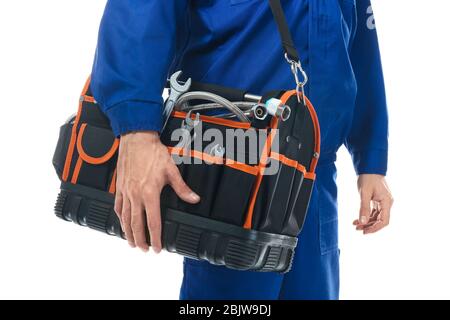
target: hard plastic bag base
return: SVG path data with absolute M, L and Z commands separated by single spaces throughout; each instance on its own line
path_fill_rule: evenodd
M 295 248 L 297 244 L 297 238 L 288 236 L 244 229 L 237 226 L 168 208 L 162 208 L 163 229 L 162 236 L 163 246 L 167 251 L 177 253 L 189 258 L 204 260 L 216 265 L 222 265 L 234 269 L 285 273 L 290 270 Z M 114 196 L 106 192 L 84 186 L 67 183 L 62 183 L 55 207 L 55 214 L 61 219 L 74 222 L 108 234 L 124 238 L 119 221 L 114 211 Z

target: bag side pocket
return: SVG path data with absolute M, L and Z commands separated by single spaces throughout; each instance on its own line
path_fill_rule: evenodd
M 287 215 L 283 225 L 282 233 L 288 235 L 298 235 L 301 231 L 304 224 L 307 213 L 314 183 L 313 179 L 306 177 L 306 179 L 300 171 L 296 176 L 295 182 L 296 188 L 291 198 Z
M 218 186 L 211 217 L 216 220 L 240 226 L 244 224 L 247 209 L 252 190 L 256 179 L 256 173 L 251 173 L 227 166 L 224 166 L 223 173 Z
M 64 168 L 66 156 L 68 151 L 73 124 L 71 123 L 67 123 L 60 127 L 59 137 L 56 148 L 53 157 L 52 162 L 58 176 L 61 181 Z
M 210 217 L 215 197 L 217 193 L 217 189 L 222 175 L 223 169 L 223 165 L 208 164 L 204 163 L 200 164 L 191 163 L 193 164 L 185 164 L 183 169 L 182 176 L 185 181 L 190 188 L 202 198 L 198 204 L 190 204 L 185 202 L 180 199 L 178 200 L 177 209 L 189 213 L 205 217 Z M 192 162 L 197 160 L 191 158 Z
M 256 230 L 272 233 L 276 233 L 281 234 L 291 195 L 295 180 L 296 168 L 291 166 L 288 166 L 279 161 L 274 159 L 270 159 L 270 166 L 277 166 L 276 174 L 272 175 L 264 175 L 260 187 L 254 209 L 253 224 Z M 291 236 L 295 236 L 298 234 L 294 234 Z
M 116 165 L 119 143 L 111 130 L 90 125 L 83 123 L 80 127 L 77 138 L 76 145 L 76 152 L 77 154 L 73 160 L 77 161 L 71 177 L 70 182 L 74 184 L 79 184 L 105 191 L 109 189 Z

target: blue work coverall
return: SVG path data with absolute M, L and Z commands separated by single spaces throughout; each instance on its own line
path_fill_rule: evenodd
M 339 294 L 339 262 L 336 169 L 334 164 L 337 150 L 344 143 L 351 154 L 357 174 L 385 174 L 387 169 L 388 131 L 388 120 L 383 77 L 377 38 L 370 0 L 281 0 L 288 22 L 303 64 L 310 79 L 306 88 L 306 93 L 316 108 L 320 122 L 322 141 L 321 156 L 307 218 L 297 247 L 292 270 L 288 274 L 245 272 L 232 270 L 189 259 L 184 261 L 184 277 L 180 295 L 180 299 L 337 299 Z M 274 20 L 267 0 L 108 0 L 101 25 L 92 77 L 92 89 L 94 96 L 110 119 L 115 134 L 119 135 L 138 130 L 160 130 L 162 123 L 162 91 L 168 77 L 175 70 L 183 70 L 185 76 L 198 81 L 248 89 L 251 93 L 260 94 L 273 89 L 292 89 L 296 85 L 285 58 Z

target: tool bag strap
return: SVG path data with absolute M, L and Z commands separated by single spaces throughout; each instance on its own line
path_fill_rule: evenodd
M 292 61 L 299 62 L 300 58 L 299 54 L 296 48 L 292 38 L 282 6 L 280 0 L 269 0 L 269 4 L 277 26 L 280 36 L 284 50 L 288 59 Z

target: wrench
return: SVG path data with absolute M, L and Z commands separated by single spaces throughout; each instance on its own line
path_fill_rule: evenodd
M 195 119 L 191 119 L 191 112 L 188 112 L 186 116 L 185 120 L 183 120 L 181 128 L 183 131 L 182 135 L 181 140 L 176 146 L 176 148 L 185 148 L 189 147 L 192 141 L 192 140 L 196 138 L 196 134 L 194 131 L 194 135 L 192 138 L 191 133 L 200 122 L 200 114 L 196 113 Z
M 168 99 L 165 104 L 163 114 L 164 123 L 161 132 L 163 131 L 166 126 L 170 116 L 174 108 L 179 97 L 183 94 L 189 91 L 192 82 L 190 77 L 183 85 L 178 80 L 182 73 L 182 71 L 178 71 L 173 74 L 170 78 L 170 94 Z

